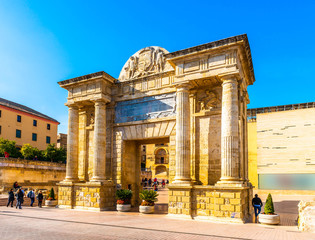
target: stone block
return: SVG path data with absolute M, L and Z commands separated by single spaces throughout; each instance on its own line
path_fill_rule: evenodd
M 213 216 L 218 217 L 223 217 L 223 211 L 213 211 Z
M 182 197 L 182 202 L 190 202 L 190 197 Z
M 224 198 L 215 198 L 214 200 L 214 204 L 220 204 L 218 205 L 224 204 Z
M 234 198 L 235 197 L 235 193 L 223 192 L 225 193 L 221 193 L 220 196 L 220 197 L 225 198 Z
M 230 204 L 234 205 L 238 205 L 241 204 L 241 199 L 230 199 Z
M 221 205 L 221 210 L 223 211 L 227 211 L 234 212 L 234 206 L 232 205 Z
M 215 198 L 220 197 L 220 193 L 218 192 L 214 192 L 213 194 Z
M 242 209 L 241 205 L 237 205 L 236 207 L 235 205 L 235 212 L 241 212 L 241 208 Z
M 216 204 L 210 204 L 210 209 L 213 210 L 220 210 L 220 205 Z

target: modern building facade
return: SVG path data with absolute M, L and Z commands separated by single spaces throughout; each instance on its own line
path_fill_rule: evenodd
M 315 102 L 308 102 L 310 103 L 295 104 L 262 108 L 248 109 L 248 139 L 249 171 L 249 178 L 256 189 L 265 190 L 283 190 L 288 191 L 293 190 L 310 191 L 315 191 Z
M 0 99 L 0 137 L 5 139 L 12 140 L 16 142 L 17 147 L 20 147 L 24 144 L 29 144 L 41 150 L 46 149 L 47 144 L 57 144 L 57 134 L 59 122 L 56 120 L 50 117 L 32 109 L 23 105 L 1 98 Z

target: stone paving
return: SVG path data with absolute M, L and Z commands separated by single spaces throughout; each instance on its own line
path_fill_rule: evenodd
M 315 234 L 298 232 L 295 221 L 286 222 L 287 217 L 281 213 L 282 222 L 280 226 L 270 226 L 258 224 L 226 224 L 212 223 L 203 221 L 172 219 L 165 215 L 164 203 L 166 196 L 165 191 L 160 191 L 160 205 L 156 206 L 160 209 L 155 215 L 142 215 L 135 211 L 128 213 L 117 213 L 116 211 L 94 212 L 49 208 L 25 207 L 21 210 L 13 208 L 0 207 L 0 239 L 4 240 L 8 239 L 12 240 L 17 239 L 73 239 L 166 239 L 196 239 L 200 240 L 207 239 L 243 239 L 247 240 L 258 239 L 264 240 L 293 239 L 300 239 L 307 240 L 315 239 Z M 284 208 L 287 214 L 295 214 L 292 218 L 296 218 L 295 202 L 287 201 Z M 277 197 L 274 197 L 276 206 L 278 204 L 279 212 L 283 211 L 277 201 Z

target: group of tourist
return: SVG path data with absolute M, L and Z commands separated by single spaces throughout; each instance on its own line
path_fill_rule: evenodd
M 33 207 L 33 203 L 34 205 L 36 195 L 33 189 L 30 189 L 26 196 L 24 189 L 17 184 L 17 182 L 15 182 L 13 186 L 15 193 L 12 188 L 8 193 L 9 197 L 8 198 L 7 208 L 10 204 L 12 208 L 13 207 L 15 199 L 15 196 L 17 201 L 16 204 L 16 208 L 22 209 L 22 206 L 24 202 L 24 197 L 30 198 L 31 202 L 30 206 Z M 42 191 L 39 191 L 37 195 L 38 205 L 38 207 L 42 207 L 43 196 Z
M 143 187 L 154 187 L 152 188 L 156 191 L 158 191 L 158 186 L 161 184 L 162 188 L 165 188 L 166 184 L 169 184 L 169 180 L 162 179 L 161 183 L 160 183 L 156 177 L 155 179 L 154 177 L 153 182 L 151 178 L 147 179 L 148 178 L 142 178 L 142 183 Z

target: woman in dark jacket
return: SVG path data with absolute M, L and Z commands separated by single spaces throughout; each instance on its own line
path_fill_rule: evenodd
M 13 207 L 13 203 L 15 198 L 14 195 L 13 189 L 12 189 L 8 192 L 9 196 L 7 206 L 7 208 L 10 204 L 11 202 L 11 207 Z
M 43 197 L 42 191 L 39 191 L 39 193 L 37 197 L 38 201 L 38 205 L 41 209 L 42 205 Z
M 21 206 L 24 200 L 24 195 L 22 191 L 20 190 L 22 189 L 18 189 L 16 196 L 17 196 L 17 201 L 16 208 L 19 207 L 19 209 L 23 209 L 22 208 Z

